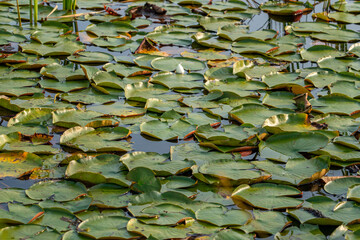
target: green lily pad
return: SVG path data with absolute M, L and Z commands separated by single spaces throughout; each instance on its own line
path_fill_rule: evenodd
M 358 34 L 360 33 L 350 30 L 334 29 L 330 29 L 325 33 L 313 33 L 310 35 L 311 37 L 312 38 L 330 42 L 357 42 L 360 35 Z
M 77 220 L 76 216 L 67 210 L 66 209 L 56 208 L 46 208 L 48 209 L 44 209 L 44 216 L 35 220 L 34 223 L 52 228 L 60 232 L 68 230 Z
M 116 124 L 115 120 L 112 121 L 108 119 L 104 119 L 100 118 L 104 114 L 91 111 L 79 111 L 75 109 L 61 109 L 53 112 L 52 113 L 53 124 L 57 126 L 59 126 L 67 128 L 71 128 L 77 126 L 82 126 L 80 127 L 99 125 L 99 127 L 111 126 Z M 108 121 L 110 122 L 105 122 Z
M 116 74 L 117 75 L 121 77 L 130 77 L 134 76 L 151 74 L 151 71 L 148 69 L 143 68 L 134 66 L 127 66 L 123 64 L 115 64 L 109 63 L 103 66 L 104 69 L 109 72 L 114 71 Z
M 129 24 L 120 22 L 102 22 L 104 23 L 92 24 L 91 24 L 86 27 L 86 31 L 99 37 L 117 37 L 120 33 L 124 33 L 132 31 L 137 31 L 137 29 Z
M 165 73 L 161 73 L 163 74 L 158 74 L 152 77 L 151 76 L 150 82 L 153 83 L 162 85 L 171 89 L 185 89 L 202 88 L 204 84 L 203 83 L 203 79 L 204 79 L 202 74 L 195 73 L 183 74 Z
M 47 121 L 51 118 L 52 109 L 44 108 L 32 108 L 21 111 L 20 113 L 19 113 L 14 117 L 9 120 L 8 125 L 10 127 L 15 125 L 26 124 L 35 124 L 45 125 Z
M 127 142 L 117 140 L 125 138 L 130 135 L 131 131 L 127 129 L 122 127 L 110 128 L 101 128 L 95 129 L 91 127 L 73 127 L 64 132 L 60 139 L 60 144 L 66 146 L 84 151 L 85 152 L 98 152 L 117 151 L 124 152 L 131 150 L 131 144 Z
M 113 56 L 109 54 L 100 52 L 80 52 L 68 57 L 68 61 L 69 60 L 76 63 L 91 64 L 96 63 L 100 64 L 103 63 L 107 63 L 113 61 Z
M 128 206 L 129 202 L 133 200 L 133 196 L 125 194 L 130 190 L 128 189 L 116 184 L 112 184 L 106 183 L 104 184 L 99 184 L 92 187 L 88 190 L 88 194 L 93 200 L 91 205 L 100 207 L 101 208 L 123 208 Z
M 87 192 L 85 187 L 83 184 L 70 181 L 47 181 L 45 182 L 40 182 L 33 185 L 28 189 L 26 191 L 26 195 L 32 199 L 37 200 L 44 200 L 50 198 L 56 201 L 69 201 L 74 199 L 82 195 L 86 195 Z
M 326 174 L 329 169 L 330 165 L 330 158 L 327 156 L 320 156 L 308 160 L 306 159 L 289 159 L 286 164 L 285 168 L 271 161 L 267 160 L 263 161 L 253 162 L 256 167 L 267 172 L 271 173 L 271 181 L 275 182 L 300 185 L 309 183 L 319 179 Z
M 316 45 L 304 50 L 306 49 L 303 49 L 300 51 L 301 57 L 305 60 L 316 62 L 320 59 L 324 58 L 325 57 L 342 57 L 346 55 L 344 53 L 333 48 L 329 46 L 323 45 Z
M 140 124 L 140 128 L 141 132 L 142 133 L 160 140 L 167 140 L 176 139 L 180 138 L 180 139 L 184 138 L 187 134 L 195 130 L 195 126 L 193 126 L 185 121 L 179 120 L 172 124 L 171 124 L 157 120 L 153 120 L 151 121 L 145 122 Z
M 25 206 L 21 204 L 15 203 L 9 203 L 8 206 L 8 210 L 0 209 L 1 217 L 0 216 L 0 221 L 5 223 L 22 224 L 26 224 L 32 222 L 36 216 L 41 216 L 43 212 L 42 208 L 36 205 L 33 205 Z
M 199 32 L 195 34 L 192 37 L 197 43 L 203 46 L 208 47 L 214 48 L 227 50 L 231 48 L 231 46 L 232 42 L 228 40 L 225 40 L 217 36 L 211 34 L 209 33 Z M 215 31 L 218 29 L 214 30 Z
M 88 157 L 80 159 L 76 161 L 74 160 L 69 163 L 66 172 L 66 176 L 71 179 L 93 184 L 106 183 L 111 183 L 118 184 L 125 187 L 129 186 L 130 183 L 126 180 L 126 174 L 121 169 L 122 165 L 119 161 L 119 157 L 115 155 L 107 154 L 103 154 L 95 157 Z
M 194 164 L 190 161 L 167 161 L 166 157 L 157 153 L 151 152 L 133 152 L 123 155 L 120 160 L 120 161 L 124 163 L 130 171 L 135 168 L 140 167 L 148 167 L 152 170 L 159 176 L 170 176 L 176 174 L 185 170 L 189 168 Z
M 28 238 L 32 237 L 37 236 L 38 239 L 60 239 L 61 235 L 60 234 L 50 230 L 46 230 L 46 227 L 44 226 L 33 224 L 29 224 L 25 225 L 13 226 L 0 229 L 0 237 L 3 239 L 11 239 L 11 238 L 15 239 Z
M 223 207 L 207 207 L 209 208 L 204 208 L 197 211 L 196 214 L 196 219 L 201 221 L 205 221 L 206 222 L 211 223 L 217 226 L 222 226 L 241 225 L 245 224 L 249 219 L 251 216 L 249 213 L 243 210 L 228 210 L 228 211 Z
M 161 184 L 159 180 L 155 176 L 154 172 L 148 168 L 141 167 L 137 167 L 129 171 L 127 178 L 128 179 L 132 181 L 133 181 L 132 189 L 139 192 L 143 192 L 160 191 L 161 189 Z
M 360 178 L 352 177 L 346 177 L 342 178 L 336 179 L 327 183 L 324 187 L 325 191 L 326 191 L 331 194 L 342 195 L 342 194 L 346 194 L 348 190 L 348 188 L 352 187 L 352 186 L 360 184 Z
M 360 202 L 360 184 L 358 184 L 351 186 L 348 190 L 347 195 L 347 199 L 352 200 L 358 202 Z
M 244 225 L 239 228 L 246 232 L 244 233 L 250 233 L 254 232 L 260 234 L 266 233 L 269 234 L 276 234 L 276 233 L 281 231 L 289 222 L 288 218 L 283 214 L 281 212 L 271 211 L 265 211 L 253 210 L 253 213 L 254 217 Z
M 169 57 L 160 57 L 151 61 L 151 65 L 156 69 L 164 71 L 172 71 L 176 70 L 178 65 L 181 64 L 185 70 L 189 70 L 193 71 L 197 70 L 201 70 L 205 68 L 205 64 L 202 62 L 198 60 L 190 58 L 178 57 L 179 58 Z
M 43 75 L 50 78 L 54 78 L 61 81 L 68 80 L 76 80 L 85 79 L 84 73 L 83 73 L 82 69 L 74 69 L 74 65 L 73 64 L 65 65 L 64 66 L 57 63 L 53 63 L 46 66 L 41 69 L 40 72 Z
M 326 146 L 329 140 L 326 136 L 320 133 L 312 132 L 286 132 L 280 133 L 270 136 L 265 142 L 262 142 L 263 146 L 261 146 L 260 151 L 262 155 L 263 147 L 268 148 L 274 151 L 287 156 L 290 158 L 303 158 L 303 156 L 299 153 L 304 152 L 308 152 L 315 151 Z
M 360 109 L 360 101 L 358 100 L 353 99 L 345 95 L 333 93 L 334 94 L 327 95 L 317 99 L 311 99 L 310 102 L 313 107 L 313 110 L 317 111 L 321 113 L 331 113 L 343 115 L 350 115 L 354 113 Z
M 244 104 L 231 110 L 228 115 L 233 119 L 237 120 L 241 123 L 248 123 L 252 124 L 257 125 L 263 124 L 266 119 L 270 117 L 275 115 L 282 114 L 290 113 L 293 112 L 289 109 L 270 109 L 263 105 L 259 104 L 254 104 L 250 103 L 248 104 Z
M 276 239 L 288 239 L 294 237 L 298 238 L 299 239 L 309 239 L 320 240 L 324 240 L 327 238 L 326 237 L 317 226 L 306 224 L 304 225 L 300 225 L 300 228 L 296 227 L 291 227 L 280 233 L 280 232 L 275 235 Z
M 129 233 L 126 229 L 127 224 L 129 220 L 129 218 L 118 216 L 99 216 L 97 217 L 93 217 L 86 220 L 79 225 L 78 228 L 84 231 L 80 231 L 80 234 L 94 238 L 103 238 L 124 239 L 130 239 L 138 236 L 135 234 Z
M 293 196 L 301 195 L 301 191 L 293 187 L 268 183 L 260 183 L 251 186 L 244 184 L 235 189 L 232 195 L 232 199 L 238 199 L 245 202 L 250 205 L 258 208 L 269 209 L 298 208 L 304 201 L 290 197 Z
M 263 41 L 272 39 L 272 38 L 276 37 L 277 33 L 276 31 L 272 30 L 264 30 L 252 32 L 248 32 L 246 28 L 242 25 L 230 24 L 229 25 L 225 25 L 220 28 L 219 29 L 217 33 L 218 36 L 228 39 L 232 41 L 238 41 L 242 39 L 254 39 Z
M 145 224 L 136 219 L 130 219 L 127 226 L 127 230 L 130 232 L 134 233 L 139 234 L 148 238 L 151 236 L 159 239 L 176 238 L 185 238 L 188 231 L 188 230 L 182 228 L 178 228 L 165 226 L 151 225 Z
M 229 19 L 212 17 L 203 17 L 199 19 L 199 23 L 205 30 L 210 31 L 216 32 L 220 27 L 233 23 L 238 23 L 238 21 Z
M 316 196 L 307 199 L 304 203 L 303 208 L 298 209 L 294 210 L 289 210 L 289 214 L 297 219 L 302 223 L 306 223 L 322 225 L 335 225 L 346 224 L 354 221 L 358 219 L 359 209 L 357 203 L 352 201 L 338 202 L 324 196 Z
M 19 45 L 21 46 L 22 52 L 34 54 L 42 56 L 67 56 L 72 54 L 78 51 L 84 50 L 86 48 L 85 47 L 82 43 L 65 39 L 62 41 L 60 41 L 54 45 L 48 44 L 42 44 L 35 42 L 28 43 Z

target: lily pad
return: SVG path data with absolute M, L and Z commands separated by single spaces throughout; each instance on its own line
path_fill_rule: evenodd
M 297 196 L 301 194 L 301 191 L 293 187 L 282 185 L 267 183 L 259 183 L 251 186 L 244 184 L 235 189 L 232 195 L 232 199 L 238 199 L 245 202 L 250 205 L 258 208 L 269 209 L 298 208 L 304 201 L 290 197 L 292 196 Z
M 60 144 L 73 148 L 81 150 L 85 152 L 92 152 L 121 151 L 127 151 L 131 150 L 131 144 L 127 142 L 117 140 L 125 138 L 130 135 L 131 131 L 127 129 L 122 127 L 110 128 L 101 128 L 95 129 L 91 127 L 73 127 L 64 132 L 60 139 Z
M 45 182 L 40 182 L 33 185 L 28 189 L 26 191 L 26 195 L 32 199 L 37 200 L 44 200 L 50 198 L 56 201 L 69 201 L 74 199 L 82 195 L 86 195 L 87 192 L 85 187 L 83 184 L 70 181 L 47 181 Z

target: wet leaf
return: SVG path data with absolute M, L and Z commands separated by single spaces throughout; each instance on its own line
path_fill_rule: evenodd
M 251 186 L 244 184 L 235 189 L 232 195 L 232 199 L 237 199 L 243 201 L 248 204 L 255 207 L 265 209 L 272 209 L 295 208 L 300 207 L 303 201 L 290 196 L 297 196 L 301 194 L 301 191 L 293 187 L 282 185 L 267 183 L 259 183 Z

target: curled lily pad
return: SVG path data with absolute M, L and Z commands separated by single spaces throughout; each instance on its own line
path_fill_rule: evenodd
M 348 190 L 347 194 L 347 198 L 351 200 L 353 200 L 359 202 L 360 202 L 360 184 L 358 184 L 351 186 Z
M 77 126 L 88 126 L 101 127 L 112 126 L 116 125 L 117 122 L 114 120 L 99 118 L 104 114 L 91 111 L 78 111 L 75 109 L 60 109 L 62 110 L 57 110 L 53 112 L 52 111 L 53 124 L 59 126 L 67 128 L 71 128 Z
M 66 170 L 66 174 L 68 178 L 94 184 L 105 183 L 111 183 L 118 184 L 122 186 L 126 187 L 130 184 L 125 178 L 125 173 L 121 169 L 122 165 L 119 161 L 119 157 L 115 155 L 108 154 L 104 154 L 94 157 L 87 157 L 76 161 L 74 160 L 70 162 Z
M 13 153 L 7 152 L 9 153 L 0 153 L 0 163 L 1 167 L 3 170 L 1 174 L 0 175 L 1 178 L 8 177 L 14 177 L 18 178 L 24 175 L 26 175 L 37 169 L 42 167 L 42 162 L 41 158 L 34 154 L 26 152 L 11 152 Z M 0 138 L 3 138 L 4 135 L 0 135 Z
M 311 125 L 310 121 L 308 119 L 308 115 L 304 113 L 294 113 L 292 114 L 282 114 L 273 116 L 265 120 L 263 126 L 268 132 L 273 133 L 277 133 L 290 131 L 299 132 L 314 131 L 318 129 L 316 127 Z
M 346 194 L 348 190 L 348 188 L 352 187 L 352 186 L 360 184 L 360 178 L 354 177 L 346 177 L 342 178 L 336 179 L 327 183 L 324 187 L 324 189 L 328 192 L 332 194 L 340 195 L 342 194 Z
M 12 126 L 22 124 L 40 124 L 45 125 L 43 124 L 51 118 L 51 112 L 53 111 L 52 109 L 44 108 L 32 108 L 24 110 L 23 111 L 19 113 L 13 118 L 8 122 L 8 126 Z
M 213 35 L 209 33 L 197 32 L 199 33 L 194 34 L 192 37 L 196 42 L 203 46 L 214 48 L 227 50 L 227 49 L 231 48 L 232 41 L 222 39 L 217 36 Z

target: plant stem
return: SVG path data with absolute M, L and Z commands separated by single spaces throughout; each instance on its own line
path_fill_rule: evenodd
M 34 21 L 35 25 L 37 25 L 38 15 L 38 0 L 34 0 Z
M 72 10 L 75 10 L 76 8 L 76 6 L 77 0 L 72 0 Z
M 30 24 L 32 27 L 33 23 L 33 5 L 32 0 L 29 0 L 29 4 L 30 14 Z
M 17 9 L 18 17 L 19 26 L 22 27 L 21 17 L 20 12 L 19 4 L 18 0 L 16 0 L 17 5 Z

